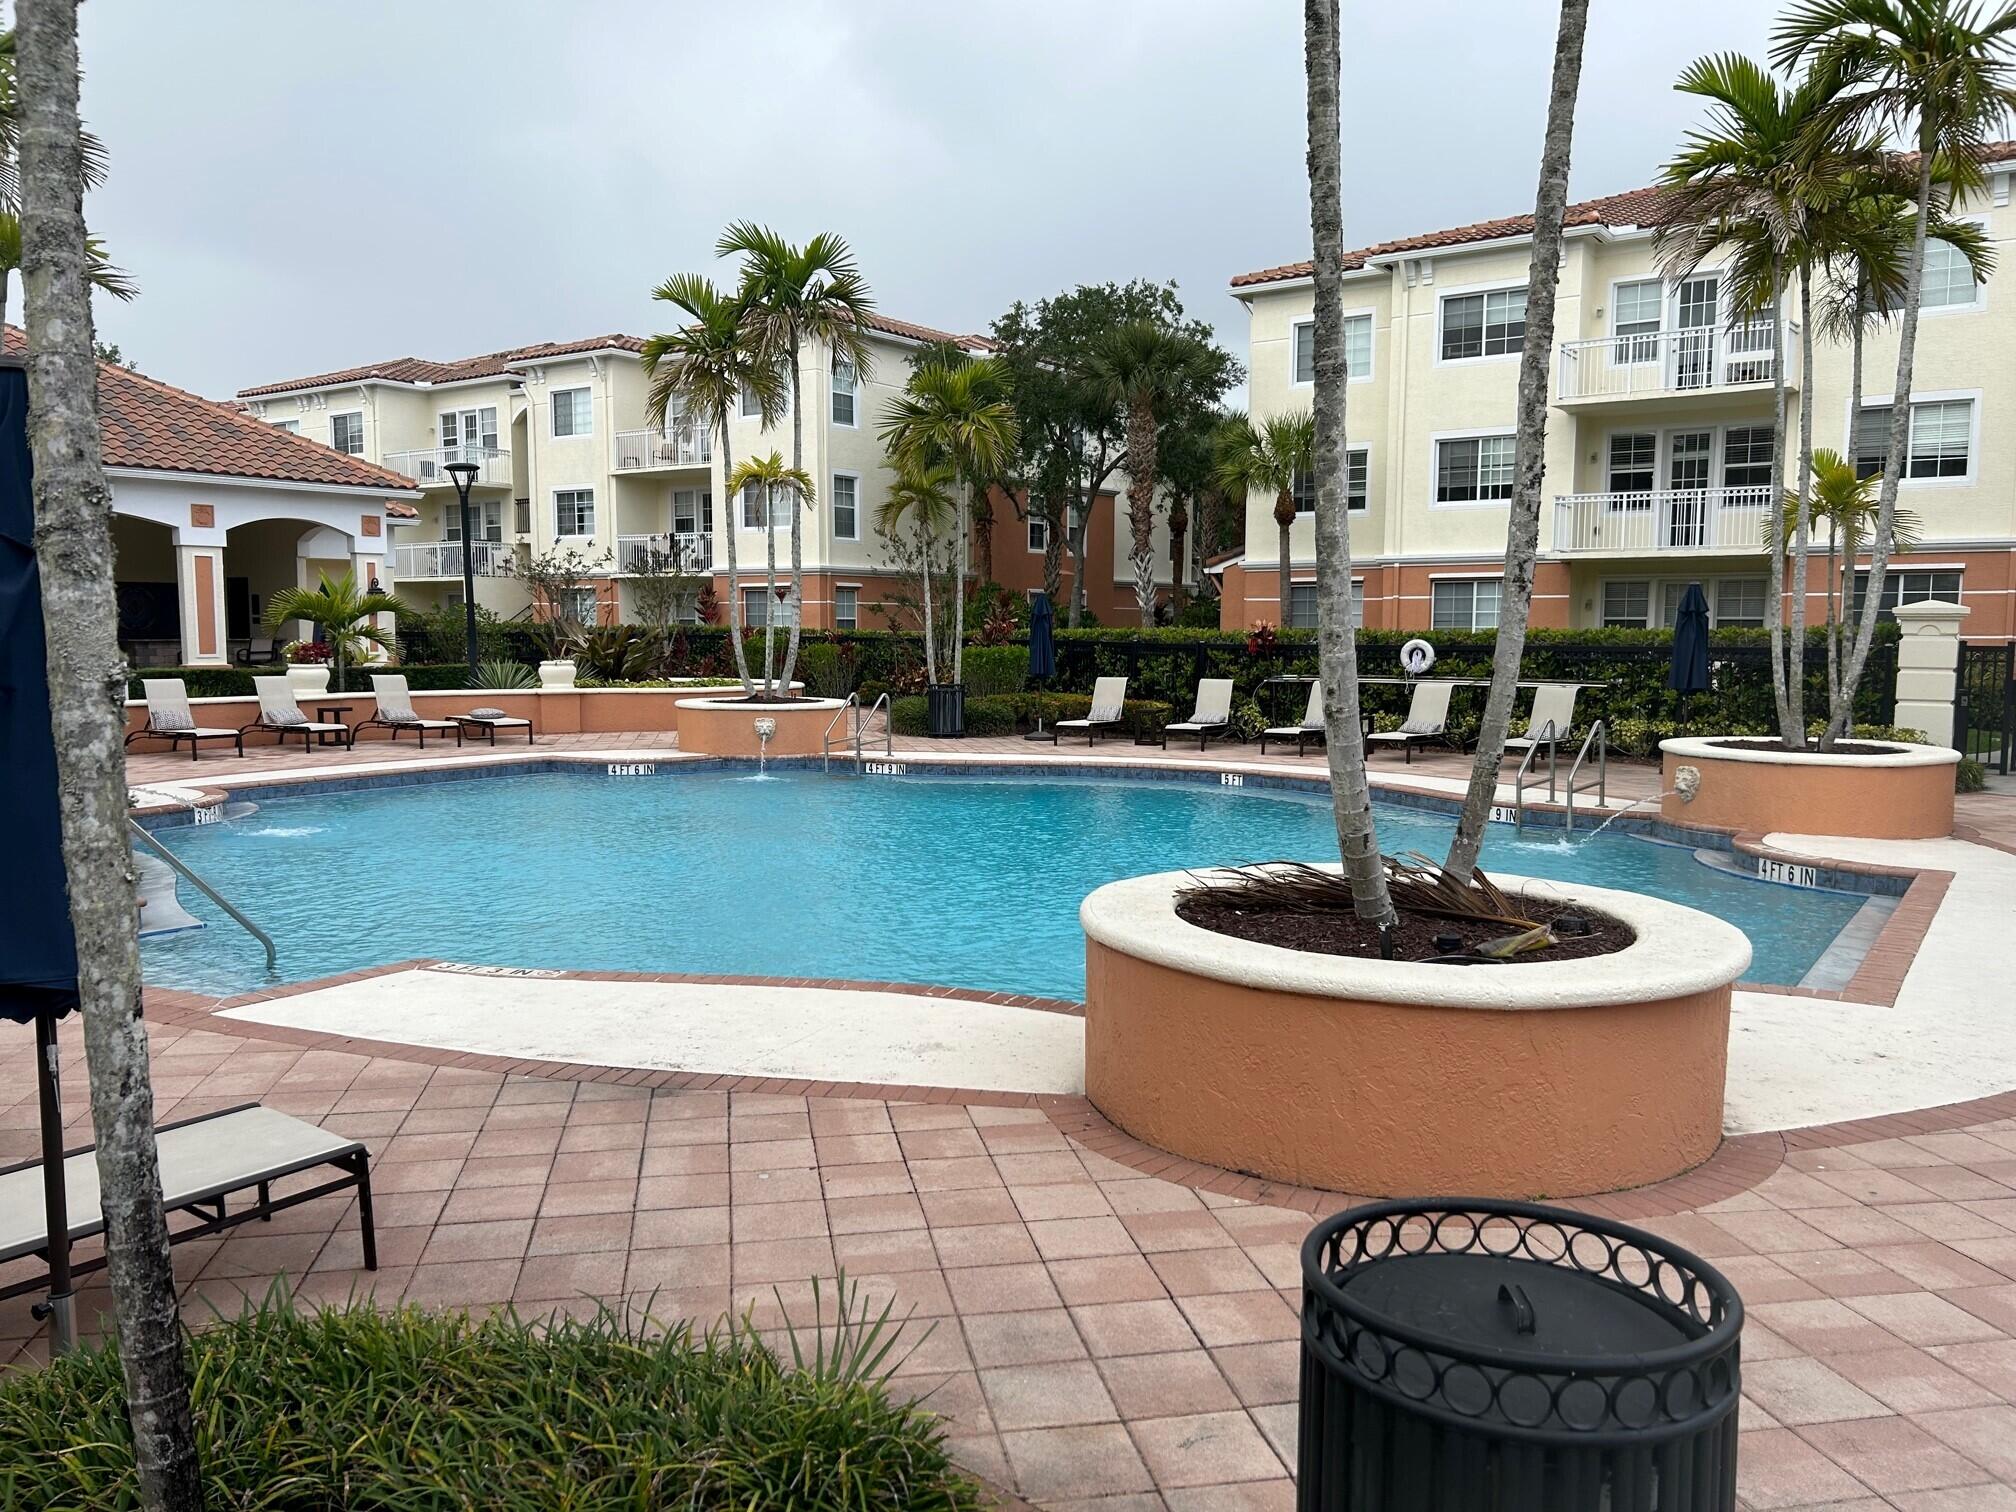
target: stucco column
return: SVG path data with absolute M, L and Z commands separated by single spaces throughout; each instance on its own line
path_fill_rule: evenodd
M 229 665 L 224 598 L 223 548 L 219 546 L 176 545 L 176 564 L 181 636 L 181 663 L 187 666 Z
M 1900 605 L 1894 613 L 1900 629 L 1895 709 L 1892 722 L 1897 726 L 1922 731 L 1930 744 L 1953 746 L 1960 627 L 1969 610 L 1955 603 L 1932 600 Z
M 368 591 L 375 580 L 388 592 L 391 586 L 386 580 L 384 558 L 376 553 L 368 554 L 353 552 L 351 559 L 351 569 L 360 593 Z M 389 637 L 392 633 L 395 616 L 380 614 L 371 617 L 372 623 Z M 367 659 L 375 663 L 383 663 L 391 660 L 388 649 L 374 647 L 367 652 Z

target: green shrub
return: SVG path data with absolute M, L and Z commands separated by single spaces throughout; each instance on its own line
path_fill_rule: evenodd
M 471 686 L 479 689 L 520 690 L 535 688 L 538 684 L 536 675 L 531 668 L 509 661 L 487 661 L 478 665 L 470 682 Z
M 462 605 L 444 604 L 399 614 L 397 622 L 399 637 L 406 654 L 414 661 L 431 664 L 462 661 L 466 655 L 466 619 Z M 479 604 L 476 609 L 478 664 L 514 660 L 508 629 L 491 610 Z
M 1971 793 L 1983 791 L 1986 786 L 1986 769 L 1982 762 L 1972 758 L 1963 757 L 1955 769 L 1955 790 L 1960 793 Z
M 1254 700 L 1248 699 L 1236 703 L 1232 710 L 1232 732 L 1238 739 L 1248 742 L 1256 741 L 1265 730 L 1271 727 L 1271 723 Z
M 1010 644 L 997 646 L 969 646 L 964 650 L 962 672 L 969 699 L 1021 692 L 1027 684 L 1029 652 L 1027 646 Z
M 352 666 L 345 669 L 344 687 L 339 690 L 332 674 L 331 692 L 371 692 L 371 676 L 373 672 L 393 671 L 405 676 L 410 690 L 462 690 L 470 686 L 469 669 L 465 662 L 437 664 L 403 663 L 395 667 Z
M 285 667 L 277 665 L 253 668 L 201 666 L 197 667 L 152 667 L 135 670 L 129 679 L 128 698 L 139 699 L 143 696 L 142 679 L 181 679 L 190 698 L 229 697 L 251 697 L 255 694 L 254 675 L 284 675 Z
M 874 1320 L 851 1304 L 821 1329 L 793 1329 L 775 1353 L 743 1324 L 696 1339 L 684 1323 L 661 1334 L 610 1315 L 540 1322 L 360 1305 L 304 1312 L 278 1298 L 188 1338 L 198 1455 L 211 1507 L 421 1512 L 468 1508 L 611 1512 L 674 1507 L 700 1512 L 756 1508 L 977 1510 L 979 1490 L 953 1468 L 927 1410 L 890 1400 L 885 1375 L 924 1331 L 914 1323 L 895 1339 L 887 1311 Z M 99 1512 L 138 1504 L 120 1361 L 111 1347 L 89 1347 L 37 1370 L 11 1372 L 0 1383 L 0 1505 Z
M 1221 600 L 1215 597 L 1210 598 L 1193 596 L 1187 599 L 1174 621 L 1175 627 L 1184 629 L 1216 631 L 1220 628 L 1220 616 Z
M 849 648 L 836 644 L 820 642 L 801 643 L 795 676 L 805 683 L 807 692 L 815 696 L 827 698 L 844 698 L 853 691 L 854 659 Z

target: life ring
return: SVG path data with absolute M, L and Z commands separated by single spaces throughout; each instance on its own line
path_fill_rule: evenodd
M 1402 666 L 1408 675 L 1418 677 L 1431 670 L 1437 657 L 1433 646 L 1423 639 L 1415 638 L 1405 643 L 1400 652 Z

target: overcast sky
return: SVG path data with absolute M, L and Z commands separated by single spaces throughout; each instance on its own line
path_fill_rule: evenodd
M 151 374 L 215 397 L 254 383 L 395 356 L 446 358 L 615 330 L 645 334 L 663 322 L 647 291 L 672 271 L 711 269 L 713 238 L 729 220 L 750 216 L 797 240 L 826 229 L 848 238 L 885 313 L 957 331 L 979 330 L 1012 302 L 1107 278 L 1167 277 L 1243 358 L 1244 316 L 1225 290 L 1230 275 L 1308 255 L 1300 7 L 1291 0 L 847 0 L 741 0 L 737 4 L 351 0 L 339 6 L 259 0 L 89 0 L 83 16 L 84 113 L 111 149 L 112 179 L 86 206 L 91 226 L 143 288 L 134 305 L 99 300 L 99 331 Z M 1346 0 L 1344 208 L 1349 245 L 1531 209 L 1555 22 L 1550 0 Z M 1669 87 L 1681 63 L 1672 11 L 1654 0 L 1594 0 L 1573 169 L 1577 198 L 1645 184 L 1698 111 Z M 1762 51 L 1770 18 L 1764 0 L 1690 0 L 1684 36 L 1697 49 Z

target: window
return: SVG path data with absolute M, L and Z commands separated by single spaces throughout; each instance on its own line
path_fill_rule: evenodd
M 1716 584 L 1712 604 L 1713 621 L 1717 626 L 1761 628 L 1765 624 L 1768 584 L 1765 578 L 1720 579 Z
M 571 587 L 558 590 L 562 615 L 576 624 L 584 626 L 596 626 L 600 619 L 598 594 L 594 588 Z
M 595 499 L 593 489 L 555 490 L 555 535 L 562 537 L 586 537 L 595 534 Z
M 1515 353 L 1521 349 L 1525 325 L 1526 289 L 1521 288 L 1445 298 L 1442 304 L 1441 360 L 1447 361 Z
M 1639 494 L 1648 493 L 1655 487 L 1657 436 L 1652 433 L 1629 433 L 1610 436 L 1607 483 L 1610 493 Z
M 1619 363 L 1642 363 L 1657 360 L 1657 336 L 1662 324 L 1664 289 L 1660 280 L 1651 279 L 1619 284 L 1615 289 L 1611 322 L 1613 335 L 1618 338 L 1612 348 L 1612 361 Z
M 1372 375 L 1372 347 L 1373 331 L 1372 316 L 1368 313 L 1348 315 L 1343 319 L 1343 350 L 1348 380 L 1366 379 Z M 1314 321 L 1298 321 L 1292 328 L 1291 344 L 1292 382 L 1299 385 L 1312 384 L 1314 376 L 1315 335 Z
M 555 391 L 551 399 L 552 435 L 556 438 L 562 438 L 592 435 L 592 410 L 591 391 L 587 386 Z
M 1297 515 L 1313 514 L 1316 505 L 1317 489 L 1313 472 L 1297 467 L 1291 481 L 1291 494 Z
M 1601 606 L 1601 623 L 1603 627 L 1647 627 L 1650 606 L 1650 583 L 1645 580 L 1609 580 L 1604 583 Z
M 1728 488 L 1768 487 L 1771 479 L 1771 464 L 1774 430 L 1768 426 L 1728 427 L 1723 433 L 1723 485 Z
M 1507 435 L 1437 441 L 1436 446 L 1436 501 L 1441 502 L 1468 502 L 1510 499 L 1513 490 L 1516 437 Z
M 1049 519 L 1032 512 L 1026 519 L 1028 550 L 1032 553 L 1042 553 L 1047 550 L 1049 538 Z
M 858 588 L 850 586 L 835 587 L 834 596 L 834 628 L 850 630 L 858 628 Z
M 1315 584 L 1291 584 L 1286 628 L 1315 629 L 1318 625 L 1317 589 Z
M 503 538 L 502 523 L 502 501 L 471 501 L 471 516 L 477 540 L 485 542 L 501 542 Z M 459 504 L 443 509 L 444 538 L 452 542 L 461 540 L 461 525 Z
M 1369 489 L 1369 450 L 1365 448 L 1348 448 L 1346 455 L 1347 510 L 1362 511 L 1368 507 Z
M 1878 612 L 1887 616 L 1901 604 L 1937 600 L 1953 603 L 1961 602 L 1961 572 L 1957 570 L 1930 570 L 1926 571 L 1894 571 L 1886 573 Z M 1863 571 L 1856 574 L 1853 615 L 1860 615 L 1866 597 L 1868 573 Z
M 331 445 L 335 450 L 352 455 L 362 455 L 364 451 L 363 424 L 362 412 L 335 413 L 331 419 Z
M 833 529 L 834 538 L 844 540 L 858 540 L 858 475 L 835 473 L 832 478 L 831 486 Z
M 684 536 L 711 536 L 713 525 L 711 491 L 680 488 L 673 493 L 673 529 L 676 534 Z
M 765 528 L 763 513 L 763 489 L 753 481 L 745 484 L 741 497 L 741 525 L 743 529 L 758 530 Z M 770 526 L 782 529 L 789 527 L 791 520 L 792 498 L 787 492 L 777 491 L 772 494 L 770 505 Z
M 1433 585 L 1432 627 L 1436 629 L 1479 630 L 1493 629 L 1497 626 L 1501 581 L 1494 579 L 1436 581 Z
M 271 422 L 275 428 L 290 434 L 298 434 L 300 428 L 298 420 L 289 419 L 285 420 L 278 420 Z
M 1365 586 L 1363 578 L 1354 578 L 1351 585 L 1350 603 L 1352 625 L 1354 629 L 1363 628 L 1364 620 Z
M 1971 470 L 1972 400 L 1915 401 L 1911 406 L 1904 478 L 1908 479 L 1965 478 Z M 1866 478 L 1881 472 L 1887 455 L 1892 405 L 1866 405 L 1854 428 L 1854 458 L 1858 476 Z
M 833 424 L 851 427 L 857 426 L 858 378 L 853 364 L 843 355 L 836 352 L 831 361 L 831 420 Z
M 1933 239 L 1927 241 L 1921 288 L 1921 308 L 1973 306 L 1979 302 L 1981 289 L 1966 258 L 1949 243 Z
M 739 413 L 741 418 L 747 419 L 758 418 L 760 414 L 760 408 L 755 393 L 746 382 L 740 385 L 739 396 Z M 786 387 L 781 389 L 777 409 L 777 419 L 788 417 L 789 391 Z
M 759 629 L 772 623 L 781 629 L 791 623 L 791 610 L 788 603 L 773 596 L 763 587 L 752 587 L 743 589 L 745 627 Z
M 452 451 L 465 448 L 494 451 L 498 448 L 497 409 L 492 406 L 440 413 L 440 437 L 442 446 Z

